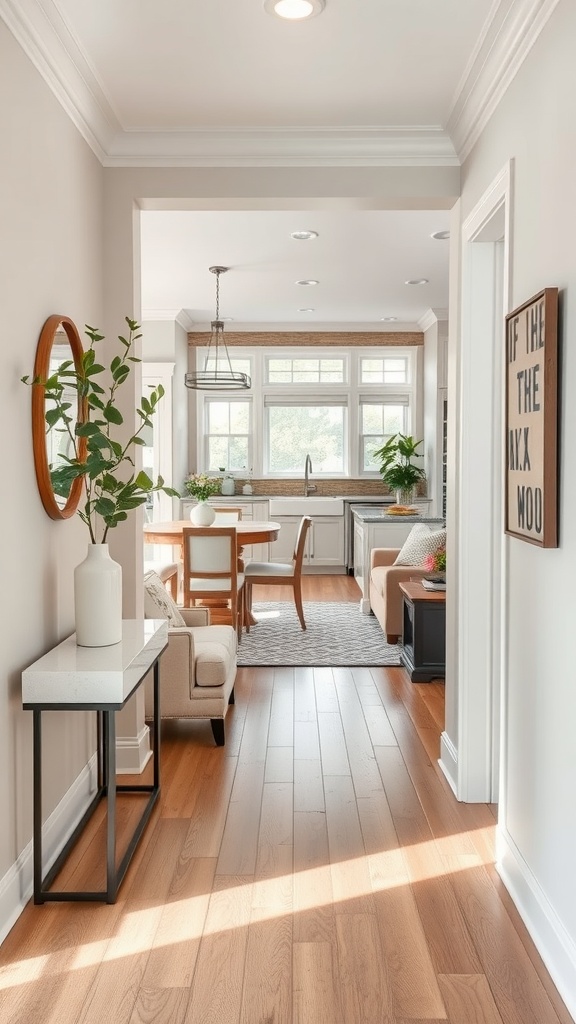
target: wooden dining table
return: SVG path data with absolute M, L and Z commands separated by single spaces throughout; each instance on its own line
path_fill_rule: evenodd
M 238 545 L 238 554 L 242 570 L 244 565 L 242 555 L 244 548 L 249 545 L 269 542 L 277 539 L 281 526 L 279 522 L 271 521 L 239 520 L 225 525 L 234 527 L 237 533 Z M 146 523 L 143 528 L 144 542 L 148 544 L 167 544 L 180 547 L 180 558 L 183 560 L 183 527 L 194 528 L 190 519 L 151 523 Z M 251 626 L 256 625 L 256 620 L 251 613 L 245 612 Z M 210 602 L 211 611 L 217 615 L 219 605 L 215 602 Z
M 239 554 L 246 545 L 265 543 L 277 539 L 281 526 L 278 522 L 270 521 L 238 520 L 237 522 L 225 524 L 228 526 L 232 525 L 236 530 L 238 538 Z M 189 519 L 165 522 L 147 523 L 143 526 L 145 543 L 179 545 L 182 552 L 182 532 L 184 527 L 193 528 L 193 525 Z

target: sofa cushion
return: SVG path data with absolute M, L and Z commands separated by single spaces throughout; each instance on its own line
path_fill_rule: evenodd
M 236 663 L 237 635 L 232 626 L 226 625 L 211 625 L 205 626 L 193 627 L 193 637 L 195 656 L 195 682 L 197 686 L 211 687 L 223 685 L 227 678 L 231 668 Z
M 395 560 L 394 565 L 422 565 L 427 555 L 434 554 L 441 547 L 446 545 L 446 529 L 432 530 L 424 523 L 414 525 L 404 544 Z
M 167 619 L 170 626 L 185 626 L 186 624 L 176 604 L 158 575 L 153 571 L 148 571 L 144 577 L 144 613 L 146 618 L 160 618 Z

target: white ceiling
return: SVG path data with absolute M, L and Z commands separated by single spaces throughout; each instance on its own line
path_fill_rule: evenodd
M 267 14 L 260 0 L 45 0 L 0 0 L 0 14 L 105 166 L 314 166 L 457 165 L 467 154 L 558 0 L 327 0 L 322 15 L 304 22 L 287 22 Z M 165 319 L 185 310 L 189 320 L 203 327 L 214 315 L 215 279 L 207 267 L 220 263 L 234 268 L 221 281 L 221 315 L 234 317 L 233 324 L 345 325 L 375 329 L 413 328 L 429 309 L 444 310 L 448 307 L 448 243 L 431 240 L 430 233 L 449 227 L 448 211 L 286 210 L 142 211 L 143 310 L 147 318 Z M 320 236 L 310 243 L 291 240 L 291 230 L 313 228 Z M 316 288 L 296 287 L 295 280 L 312 277 L 321 281 Z M 424 286 L 406 286 L 405 279 L 428 277 Z M 314 314 L 298 314 L 298 307 L 314 307 Z M 397 322 L 382 323 L 385 316 L 397 316 Z
M 213 264 L 231 267 L 220 279 L 220 316 L 233 318 L 226 331 L 236 327 L 289 324 L 291 329 L 329 326 L 344 329 L 418 329 L 417 322 L 429 309 L 447 308 L 448 256 L 449 242 L 431 239 L 431 233 L 449 228 L 448 211 L 306 211 L 196 211 L 143 211 L 142 216 L 142 287 L 145 318 L 165 318 L 184 308 L 190 322 L 203 329 L 215 314 L 216 277 L 207 269 Z M 291 231 L 312 228 L 319 236 L 306 242 L 291 239 Z M 429 284 L 408 286 L 405 280 L 428 278 Z M 317 286 L 297 286 L 301 279 L 318 279 Z M 397 322 L 382 322 L 383 317 L 397 317 Z M 311 306 L 314 312 L 298 312 Z

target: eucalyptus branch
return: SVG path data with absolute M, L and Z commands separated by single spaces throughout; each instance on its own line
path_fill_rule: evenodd
M 135 411 L 141 422 L 137 429 L 123 444 L 114 438 L 113 429 L 124 425 L 123 417 L 116 404 L 118 390 L 127 379 L 132 369 L 131 364 L 142 361 L 131 353 L 134 345 L 141 337 L 137 322 L 126 317 L 129 330 L 128 337 L 117 336 L 123 348 L 122 354 L 114 356 L 108 368 L 97 362 L 95 347 L 105 338 L 97 329 L 86 325 L 86 332 L 91 344 L 84 352 L 79 367 L 69 361 L 62 363 L 48 380 L 22 378 L 24 383 L 40 383 L 45 387 L 47 396 L 54 400 L 55 408 L 46 411 L 47 431 L 62 423 L 72 441 L 74 457 L 60 455 L 60 462 L 49 468 L 54 492 L 66 495 L 74 479 L 83 477 L 85 500 L 77 513 L 88 529 L 91 542 L 98 543 L 98 534 L 102 532 L 101 543 L 105 543 L 108 531 L 127 519 L 129 512 L 143 504 L 151 493 L 161 490 L 171 496 L 179 496 L 177 491 L 165 485 L 161 476 L 154 482 L 143 470 L 135 474 L 135 461 L 130 450 L 145 444 L 141 435 L 145 428 L 150 427 L 159 402 L 165 395 L 161 383 L 142 399 Z M 66 390 L 76 392 L 79 415 L 72 432 L 73 418 L 67 413 L 72 404 L 61 399 Z M 95 379 L 108 371 L 112 382 L 105 388 Z M 117 475 L 124 463 L 132 468 L 123 479 Z M 86 452 L 85 457 L 79 458 L 79 442 L 85 438 Z

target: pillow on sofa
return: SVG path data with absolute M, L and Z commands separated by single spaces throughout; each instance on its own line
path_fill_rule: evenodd
M 394 564 L 415 566 L 422 565 L 427 555 L 434 554 L 438 549 L 446 544 L 446 529 L 432 530 L 424 523 L 414 525 L 404 544 L 395 560 Z
M 144 586 L 145 590 L 144 601 L 144 613 L 146 618 L 160 618 L 167 619 L 170 626 L 185 626 L 186 624 L 176 604 L 158 575 L 153 571 L 148 571 L 144 577 Z

